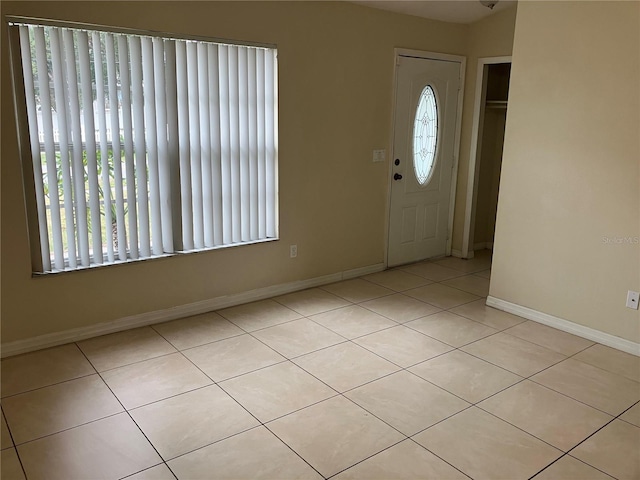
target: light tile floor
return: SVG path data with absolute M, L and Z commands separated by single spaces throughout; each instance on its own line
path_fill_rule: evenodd
M 356 279 L 150 327 L 144 327 L 2 360 L 1 437 L 2 479 L 188 479 L 259 478 L 279 480 L 304 478 L 371 479 L 612 479 L 640 479 L 640 362 L 639 358 L 485 306 L 490 276 L 490 256 L 484 253 L 469 261 L 452 258 L 420 263 Z

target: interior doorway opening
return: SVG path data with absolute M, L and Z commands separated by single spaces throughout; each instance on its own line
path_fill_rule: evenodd
M 462 254 L 463 258 L 473 258 L 476 250 L 493 249 L 493 243 L 498 200 L 498 196 L 508 101 L 508 97 L 511 62 L 511 57 L 481 58 L 478 64 L 476 95 L 469 174 L 469 185 L 465 217 Z

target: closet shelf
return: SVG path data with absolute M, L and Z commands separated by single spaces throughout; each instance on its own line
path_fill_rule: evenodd
M 507 101 L 505 100 L 489 100 L 487 101 L 486 102 L 486 107 L 489 108 L 502 108 L 506 109 L 507 107 Z

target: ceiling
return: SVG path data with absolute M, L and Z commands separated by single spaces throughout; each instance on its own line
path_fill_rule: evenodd
M 494 13 L 510 7 L 516 4 L 516 0 L 499 0 L 492 10 L 481 4 L 479 0 L 412 0 L 408 1 L 404 0 L 354 0 L 351 2 L 361 5 L 400 13 L 448 22 L 468 24 L 482 19 Z

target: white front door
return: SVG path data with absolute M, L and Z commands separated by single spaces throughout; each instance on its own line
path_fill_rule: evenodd
M 451 185 L 455 140 L 456 119 L 461 66 L 459 62 L 400 56 L 396 72 L 396 87 L 393 156 L 390 209 L 388 258 L 388 266 L 399 265 L 433 257 L 445 255 L 446 250 L 450 208 Z

